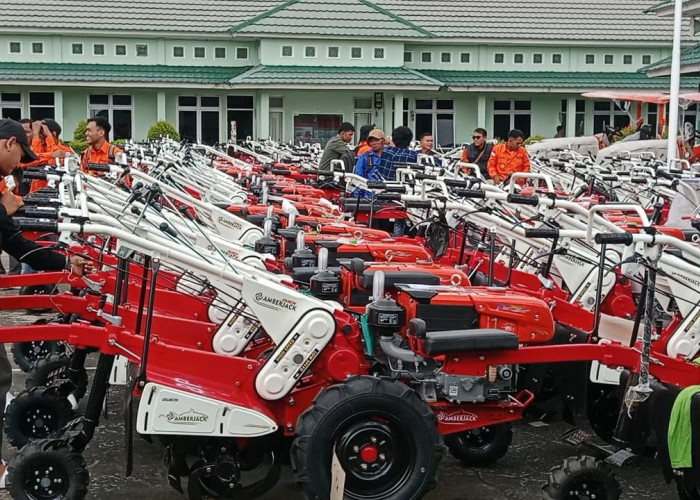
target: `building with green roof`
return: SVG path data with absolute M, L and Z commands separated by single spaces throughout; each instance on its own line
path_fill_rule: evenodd
M 600 132 L 603 124 L 628 124 L 629 116 L 613 102 L 585 100 L 580 93 L 592 91 L 666 91 L 670 82 L 666 76 L 651 77 L 639 68 L 651 67 L 671 55 L 672 19 L 653 15 L 667 3 L 644 0 L 590 0 L 583 2 L 532 0 L 498 4 L 485 0 L 286 0 L 150 0 L 101 3 L 84 0 L 46 0 L 38 4 L 4 0 L 0 26 L 0 114 L 5 117 L 55 117 L 68 132 L 87 116 L 104 115 L 113 123 L 113 138 L 144 139 L 147 130 L 157 119 L 172 122 L 185 138 L 211 143 L 227 141 L 235 124 L 237 138 L 252 137 L 323 142 L 335 134 L 340 122 L 373 123 L 388 131 L 401 124 L 411 127 L 417 135 L 432 131 L 439 145 L 448 146 L 469 140 L 473 128 L 485 127 L 491 136 L 503 137 L 510 128 L 520 128 L 528 135 L 553 136 L 557 124 L 565 125 L 568 135 Z M 657 106 L 642 104 L 641 113 L 652 123 L 657 123 Z M 697 91 L 699 78 L 689 77 L 682 80 L 683 91 Z M 686 48 L 692 48 L 691 31 L 694 19 L 685 19 Z

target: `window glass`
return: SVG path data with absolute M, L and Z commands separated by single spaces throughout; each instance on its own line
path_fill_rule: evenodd
M 329 47 L 328 48 L 328 58 L 338 58 L 339 56 L 339 47 L 335 46 L 331 46 Z
M 184 47 L 180 46 L 177 46 L 173 47 L 173 57 L 177 58 L 181 58 L 184 57 Z
M 215 55 L 214 53 L 215 58 L 226 58 L 226 48 L 224 47 L 215 47 Z
M 470 53 L 469 53 L 464 52 L 460 54 L 460 62 L 463 63 L 469 63 L 470 61 Z
M 496 53 L 494 56 L 494 62 L 497 63 L 503 63 L 504 61 L 504 54 L 502 53 Z
M 143 57 L 148 56 L 148 45 L 144 44 L 137 44 L 136 47 L 136 55 L 139 57 Z
M 83 47 L 82 43 L 73 43 L 71 46 L 71 51 L 73 55 L 82 55 L 83 53 Z
M 194 57 L 197 58 L 205 58 L 206 54 L 206 50 L 205 47 L 195 47 L 194 50 Z
M 104 55 L 105 53 L 105 48 L 104 44 L 94 44 L 93 47 L 93 54 L 96 55 Z
M 351 58 L 356 59 L 362 58 L 362 48 L 360 47 L 352 47 L 351 50 Z
M 127 54 L 126 45 L 120 45 L 115 45 L 115 54 L 119 56 L 124 56 Z

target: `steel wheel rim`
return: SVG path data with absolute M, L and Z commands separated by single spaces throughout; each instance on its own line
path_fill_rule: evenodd
M 63 498 L 68 491 L 69 487 L 69 474 L 59 461 L 50 457 L 37 457 L 26 466 L 26 471 L 23 483 L 25 492 L 30 499 L 35 500 L 47 500 L 59 498 Z

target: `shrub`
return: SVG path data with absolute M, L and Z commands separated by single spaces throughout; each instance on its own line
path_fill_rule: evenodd
M 619 141 L 632 134 L 636 132 L 637 128 L 633 125 L 629 125 L 629 126 L 624 127 L 619 131 L 619 135 L 616 134 L 614 137 L 615 142 Z
M 166 121 L 158 121 L 148 130 L 147 137 L 149 140 L 153 140 L 158 139 L 162 137 L 168 137 L 176 141 L 180 141 L 180 136 L 177 130 L 173 125 Z
M 535 143 L 545 139 L 545 137 L 541 135 L 533 135 L 524 140 L 523 145 L 527 145 Z

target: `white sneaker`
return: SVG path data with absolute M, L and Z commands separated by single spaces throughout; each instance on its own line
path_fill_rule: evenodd
M 9 391 L 6 393 L 5 410 L 6 411 L 10 403 L 14 398 L 13 394 Z

